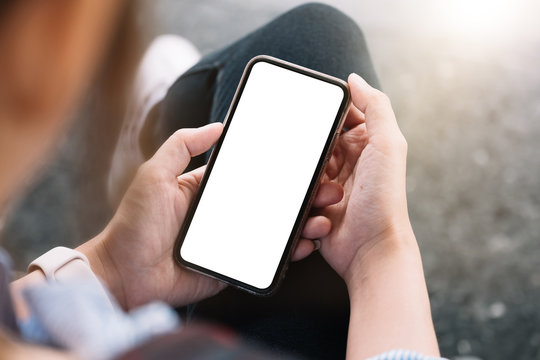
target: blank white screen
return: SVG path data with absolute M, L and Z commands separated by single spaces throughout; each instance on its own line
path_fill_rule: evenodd
M 181 257 L 187 261 L 258 288 L 265 289 L 271 284 L 333 124 L 344 96 L 343 90 L 338 86 L 264 62 L 257 62 L 252 69 L 205 188 L 181 248 Z

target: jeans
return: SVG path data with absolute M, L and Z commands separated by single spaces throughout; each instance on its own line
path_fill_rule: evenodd
M 197 127 L 213 122 L 223 121 L 247 62 L 254 56 L 262 54 L 273 56 L 346 80 L 349 73 L 356 72 L 373 86 L 379 87 L 363 35 L 357 25 L 348 17 L 330 6 L 319 4 L 307 4 L 295 8 L 229 46 L 205 57 L 177 80 L 169 90 L 165 100 L 156 108 L 154 120 L 148 121 L 145 129 L 153 139 L 153 151 L 179 127 Z M 310 358 L 329 359 L 344 358 L 347 335 L 349 308 L 348 294 L 344 282 L 329 266 L 317 252 L 303 261 L 291 264 L 281 287 L 273 297 L 259 298 L 230 287 L 218 295 L 197 304 L 193 312 L 194 317 L 224 324 L 234 329 L 250 340 L 263 343 L 278 352 L 291 353 Z M 188 170 L 203 165 L 208 157 L 200 156 L 192 161 Z

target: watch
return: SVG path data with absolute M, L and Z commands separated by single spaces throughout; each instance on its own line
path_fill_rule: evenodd
M 31 262 L 28 268 L 28 273 L 38 269 L 39 269 L 44 273 L 47 281 L 60 281 L 74 279 L 93 279 L 99 281 L 91 269 L 90 264 L 86 256 L 80 252 L 66 247 L 55 247 Z
M 109 306 L 113 306 L 113 302 L 112 297 L 107 290 L 105 286 L 94 273 L 91 268 L 87 257 L 81 252 L 65 247 L 55 247 L 31 262 L 28 268 L 28 273 L 40 269 L 45 275 L 47 282 L 83 282 L 95 289 L 99 295 L 104 299 Z

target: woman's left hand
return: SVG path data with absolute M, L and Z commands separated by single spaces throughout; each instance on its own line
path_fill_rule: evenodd
M 94 272 L 103 279 L 120 304 L 127 309 L 140 305 L 152 300 L 161 300 L 175 306 L 185 305 L 216 294 L 225 287 L 224 283 L 177 266 L 173 258 L 173 246 L 188 209 L 190 203 L 198 188 L 205 168 L 201 168 L 179 176 L 187 166 L 191 157 L 205 152 L 218 140 L 223 128 L 221 124 L 212 124 L 196 129 L 181 129 L 171 136 L 161 147 L 154 156 L 140 167 L 131 185 L 127 191 L 114 217 L 104 231 L 78 249 L 88 256 Z M 313 239 L 326 236 L 331 230 L 330 220 L 322 216 L 315 216 L 308 220 L 293 256 L 294 261 L 309 255 L 314 249 Z M 333 204 L 341 200 L 342 190 L 340 186 L 332 183 L 321 184 L 313 206 L 323 207 Z

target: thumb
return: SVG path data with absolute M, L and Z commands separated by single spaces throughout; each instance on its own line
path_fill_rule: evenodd
M 368 132 L 370 136 L 376 135 L 385 136 L 393 134 L 400 133 L 398 125 L 388 97 L 380 91 L 372 87 L 363 79 L 358 75 L 353 73 L 349 76 L 348 80 L 350 88 L 352 101 L 355 107 L 365 114 L 365 121 Z
M 192 157 L 200 154 L 206 151 L 217 141 L 223 130 L 223 125 L 220 123 L 214 123 L 198 128 L 187 128 L 178 130 L 165 141 L 163 145 L 159 148 L 152 158 L 153 162 L 159 166 L 172 172 L 177 175 L 184 171 Z

